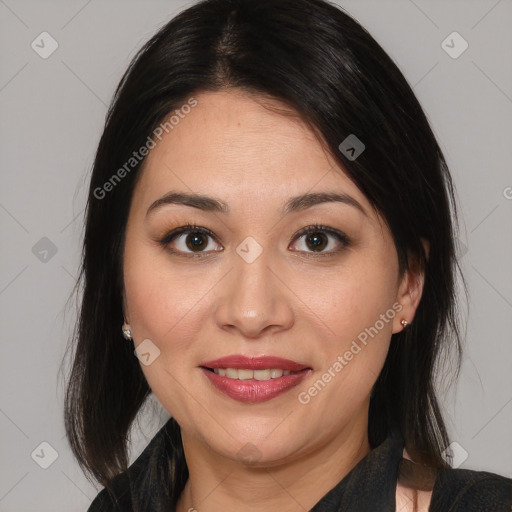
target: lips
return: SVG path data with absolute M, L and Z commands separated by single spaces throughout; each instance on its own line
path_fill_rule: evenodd
M 297 385 L 313 371 L 306 365 L 287 359 L 272 356 L 258 357 L 249 357 L 236 355 L 202 363 L 200 367 L 203 373 L 215 389 L 235 400 L 248 403 L 258 403 L 272 399 L 288 391 Z M 271 370 L 274 374 L 273 378 L 260 380 L 260 376 L 264 377 L 263 370 Z M 252 371 L 255 376 L 250 376 Z M 227 370 L 227 375 L 223 370 Z

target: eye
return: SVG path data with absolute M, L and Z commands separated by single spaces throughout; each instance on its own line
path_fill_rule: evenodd
M 199 256 L 210 247 L 210 250 L 215 250 L 215 244 L 208 243 L 208 238 L 215 239 L 215 235 L 208 229 L 194 225 L 187 224 L 172 231 L 165 236 L 159 243 L 174 253 L 181 254 L 185 256 Z M 169 247 L 172 243 L 178 247 L 176 249 Z
M 311 249 L 311 253 L 318 253 L 318 255 L 331 255 L 338 252 L 344 248 L 350 245 L 350 239 L 342 232 L 330 227 L 317 224 L 302 229 L 293 239 L 297 239 L 304 238 L 305 245 L 306 249 Z M 334 238 L 341 247 L 337 249 L 324 250 L 329 244 L 329 237 Z M 304 252 L 309 252 L 308 250 L 304 250 Z

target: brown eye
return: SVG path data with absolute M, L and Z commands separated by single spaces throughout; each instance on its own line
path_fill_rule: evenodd
M 323 254 L 330 254 L 339 252 L 342 248 L 347 247 L 350 243 L 350 239 L 343 233 L 330 227 L 319 225 L 314 225 L 303 229 L 303 230 L 296 235 L 295 239 L 305 238 L 305 247 L 304 252 L 309 252 Z M 334 238 L 338 245 L 341 245 L 341 248 L 336 249 L 336 243 L 330 244 L 330 238 Z M 327 251 L 323 250 L 329 245 L 331 245 L 331 249 Z M 332 247 L 334 244 L 334 250 Z
M 314 251 L 319 251 L 323 250 L 328 243 L 328 238 L 325 233 L 319 232 L 315 232 L 306 235 L 306 243 L 309 248 Z
M 207 241 L 208 236 L 200 232 L 190 232 L 185 239 L 186 247 L 193 251 L 198 250 L 200 251 L 205 249 L 208 244 L 208 239 Z
M 193 256 L 208 252 L 215 250 L 216 244 L 210 242 L 209 239 L 215 240 L 215 237 L 211 231 L 205 228 L 193 225 L 186 225 L 172 231 L 159 241 L 160 244 L 174 253 L 181 254 L 185 256 Z M 210 247 L 210 250 L 206 250 Z

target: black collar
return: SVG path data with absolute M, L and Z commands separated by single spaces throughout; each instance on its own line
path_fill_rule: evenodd
M 371 451 L 332 489 L 312 508 L 310 512 L 347 512 L 351 511 L 366 512 L 395 512 L 396 504 L 396 488 L 404 445 L 402 437 L 397 431 L 393 431 L 385 441 Z

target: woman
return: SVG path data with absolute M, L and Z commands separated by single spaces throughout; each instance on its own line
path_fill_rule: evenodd
M 447 458 L 448 437 L 433 385 L 441 352 L 453 348 L 460 362 L 460 345 L 455 288 L 456 211 L 453 187 L 447 165 L 417 99 L 393 61 L 364 29 L 340 9 L 322 0 L 205 0 L 189 8 L 166 25 L 139 51 L 118 86 L 99 145 L 90 184 L 81 278 L 84 283 L 74 362 L 65 403 L 66 430 L 74 453 L 85 472 L 105 486 L 88 511 L 304 511 L 503 511 L 511 509 L 511 480 L 495 474 L 450 468 Z M 152 392 L 171 417 L 128 469 L 127 436 L 136 415 Z

